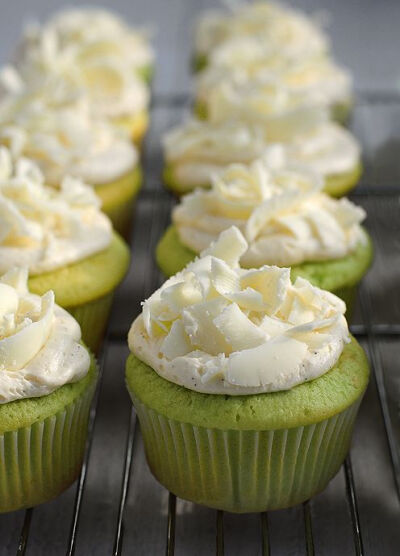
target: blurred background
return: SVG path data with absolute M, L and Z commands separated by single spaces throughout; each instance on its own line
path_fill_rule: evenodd
M 207 8 L 218 7 L 223 3 L 216 0 L 101 0 L 94 2 L 66 2 L 62 0 L 1 0 L 0 5 L 5 13 L 0 22 L 0 59 L 3 63 L 10 55 L 20 32 L 22 24 L 32 19 L 42 20 L 52 12 L 62 7 L 77 5 L 82 6 L 92 4 L 109 8 L 119 12 L 134 24 L 142 24 L 153 28 L 157 54 L 154 88 L 157 93 L 183 92 L 190 89 L 190 78 L 188 62 L 192 44 L 193 16 Z M 400 65 L 399 61 L 400 43 L 400 2 L 396 0 L 385 0 L 381 2 L 374 0 L 297 0 L 287 3 L 310 12 L 316 11 L 326 15 L 332 40 L 333 51 L 338 62 L 345 64 L 354 74 L 356 91 L 392 91 L 400 84 Z

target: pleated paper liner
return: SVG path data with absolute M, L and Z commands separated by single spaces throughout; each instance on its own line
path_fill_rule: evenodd
M 0 512 L 7 512 L 27 507 L 31 507 L 54 498 L 73 483 L 79 474 L 83 461 L 90 407 L 95 388 L 97 376 L 96 370 L 87 386 L 78 396 L 52 416 L 37 421 L 29 425 L 0 435 Z
M 335 416 L 311 425 L 279 430 L 252 431 L 248 430 L 224 430 L 194 426 L 190 424 L 171 420 L 143 404 L 130 391 L 139 419 L 148 463 L 152 472 L 159 482 L 179 497 L 214 508 L 237 513 L 258 512 L 289 507 L 301 503 L 322 490 L 338 471 L 347 454 L 354 424 L 360 400 Z

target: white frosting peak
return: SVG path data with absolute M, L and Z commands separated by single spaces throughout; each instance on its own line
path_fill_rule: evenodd
M 348 327 L 344 317 L 345 303 L 332 294 L 321 290 L 299 277 L 292 286 L 290 279 L 290 269 L 264 265 L 261 269 L 243 270 L 238 262 L 248 245 L 238 228 L 232 227 L 221 234 L 218 240 L 195 261 L 169 280 L 143 304 L 143 313 L 133 322 L 128 339 L 131 351 L 155 370 L 163 378 L 199 392 L 236 395 L 284 390 L 322 375 L 333 367 L 340 356 L 345 342 L 349 341 Z
M 211 190 L 198 190 L 185 196 L 173 212 L 173 220 L 181 242 L 198 254 L 214 241 L 222 231 L 235 224 L 242 232 L 248 243 L 248 248 L 240 261 L 244 267 L 258 267 L 264 264 L 275 264 L 281 266 L 290 266 L 309 261 L 321 261 L 343 257 L 354 251 L 359 243 L 366 239 L 360 224 L 365 217 L 365 211 L 346 199 L 336 200 L 321 192 L 323 182 L 319 176 L 299 168 L 282 166 L 279 157 L 259 160 L 248 166 L 238 164 L 229 166 L 221 173 L 214 176 Z
M 64 177 L 58 190 L 45 185 L 43 176 L 37 165 L 28 159 L 20 158 L 14 164 L 10 152 L 3 146 L 0 150 L 0 274 L 14 266 L 21 265 L 28 267 L 31 274 L 40 274 L 76 262 L 108 247 L 112 237 L 112 228 L 108 219 L 100 210 L 100 201 L 91 188 L 80 181 L 68 176 Z
M 79 342 L 81 336 L 79 324 L 69 314 L 54 303 L 54 294 L 51 290 L 41 297 L 29 293 L 27 287 L 27 269 L 14 268 L 0 278 L 0 403 L 7 403 L 17 399 L 28 398 L 47 395 L 67 383 L 79 381 L 87 373 L 90 365 L 89 354 Z

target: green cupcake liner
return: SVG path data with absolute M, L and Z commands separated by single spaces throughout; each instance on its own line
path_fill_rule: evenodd
M 35 422 L 30 426 L 23 427 L 13 431 L 5 432 L 0 436 L 0 513 L 12 511 L 26 507 L 31 507 L 49 500 L 55 497 L 72 484 L 79 475 L 84 455 L 89 412 L 96 381 L 91 381 L 82 394 L 54 415 Z
M 345 410 L 332 417 L 315 424 L 286 429 L 268 430 L 223 430 L 201 427 L 170 419 L 146 406 L 130 391 L 139 419 L 149 466 L 156 479 L 178 497 L 214 508 L 237 513 L 258 512 L 289 507 L 303 502 L 322 490 L 338 471 L 348 452 L 355 418 L 360 404 L 361 398 Z
M 66 307 L 66 309 L 80 324 L 83 342 L 96 354 L 99 352 L 105 333 L 106 328 L 113 301 L 114 291 L 111 292 L 101 297 L 90 302 L 72 307 Z

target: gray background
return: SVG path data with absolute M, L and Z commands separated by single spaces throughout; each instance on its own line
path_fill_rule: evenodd
M 310 1 L 304 0 L 295 4 L 308 10 L 326 8 L 331 12 L 330 32 L 336 57 L 353 71 L 358 94 L 351 127 L 362 143 L 365 169 L 363 181 L 352 198 L 368 210 L 367 225 L 375 244 L 375 262 L 363 284 L 354 325 L 374 367 L 374 373 L 357 421 L 351 452 L 354 481 L 350 481 L 348 470 L 343 467 L 324 492 L 312 499 L 308 505 L 268 514 L 269 544 L 272 556 L 312 554 L 311 538 L 317 555 L 336 556 L 357 554 L 355 541 L 362 542 L 366 556 L 398 555 L 400 543 L 399 463 L 400 333 L 400 105 L 396 85 L 399 75 L 400 29 L 400 1 Z M 191 51 L 191 29 L 196 13 L 217 3 L 191 0 L 118 0 L 111 5 L 133 22 L 154 24 L 157 61 L 150 129 L 144 145 L 143 159 L 146 181 L 138 202 L 132 239 L 132 264 L 128 275 L 117 295 L 111 320 L 109 341 L 102 360 L 103 372 L 85 484 L 79 500 L 76 484 L 55 500 L 34 509 L 33 513 L 22 511 L 0 516 L 0 556 L 15 554 L 19 546 L 32 556 L 63 554 L 75 547 L 75 554 L 102 556 L 114 554 L 149 556 L 164 554 L 167 544 L 168 494 L 152 477 L 145 462 L 140 432 L 131 413 L 131 404 L 124 385 L 124 364 L 127 354 L 126 335 L 130 322 L 140 309 L 140 302 L 154 290 L 162 279 L 155 267 L 152 254 L 156 243 L 168 221 L 173 201 L 159 183 L 162 166 L 159 138 L 172 124 L 181 121 L 189 106 L 175 97 L 190 91 L 189 59 Z M 208 556 L 215 552 L 216 516 L 215 511 L 177 500 L 175 554 L 182 556 Z M 13 2 L 0 0 L 0 59 L 5 60 L 15 43 L 23 20 L 33 15 L 40 17 L 61 6 L 61 2 L 17 0 Z M 225 552 L 227 556 L 262 555 L 260 516 L 224 514 Z M 361 534 L 356 536 L 350 517 L 355 508 L 345 482 L 354 486 Z M 76 536 L 70 534 L 76 508 L 80 509 Z M 123 487 L 124 469 L 131 485 L 126 492 Z M 133 449 L 132 466 L 126 468 L 130 453 L 125 447 Z M 118 545 L 117 527 L 120 522 L 123 534 Z M 125 491 L 128 497 L 121 503 L 121 496 Z
M 339 61 L 346 64 L 354 73 L 356 88 L 362 90 L 391 90 L 400 79 L 400 40 L 399 36 L 400 18 L 400 2 L 395 0 L 301 0 L 289 3 L 309 11 L 328 11 L 330 15 L 329 33 L 332 37 L 333 49 Z M 110 0 L 94 2 L 95 4 L 110 7 L 124 15 L 130 22 L 142 24 L 151 24 L 156 31 L 156 45 L 158 54 L 155 90 L 163 93 L 180 91 L 189 89 L 188 59 L 190 51 L 193 16 L 208 7 L 219 6 L 216 0 Z M 0 60 L 5 61 L 11 52 L 21 28 L 21 22 L 33 17 L 40 19 L 59 7 L 66 5 L 84 5 L 89 3 L 40 0 L 1 0 L 0 40 Z

